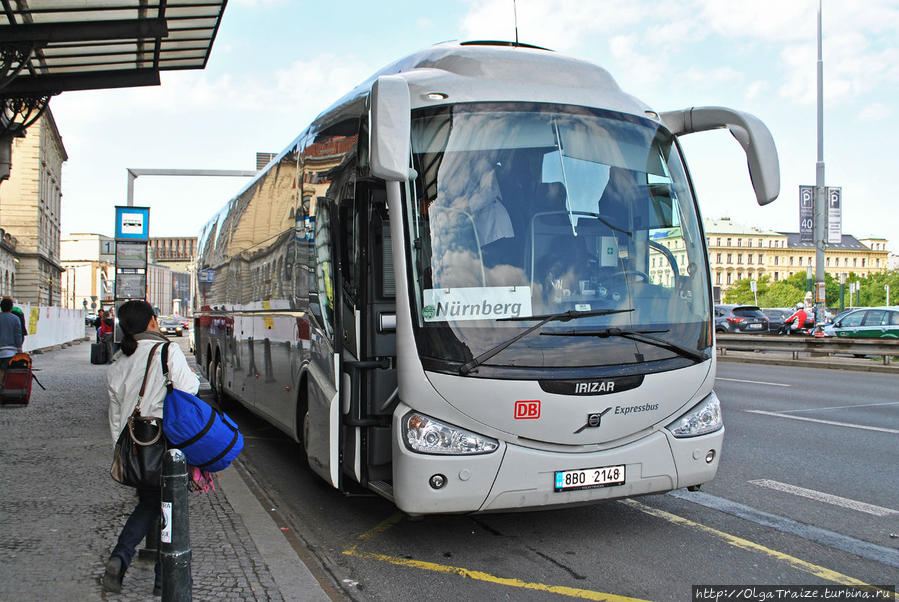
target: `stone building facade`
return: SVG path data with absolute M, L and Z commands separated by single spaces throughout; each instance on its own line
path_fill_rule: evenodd
M 12 164 L 9 179 L 0 186 L 0 222 L 8 233 L 17 239 L 15 255 L 18 260 L 15 272 L 15 297 L 18 302 L 47 305 L 61 305 L 61 276 L 64 271 L 60 261 L 61 177 L 63 164 L 68 157 L 51 111 L 47 109 L 40 119 L 29 127 L 24 137 L 13 139 L 11 157 Z
M 115 270 L 115 241 L 111 237 L 93 233 L 74 233 L 61 238 L 61 264 L 64 269 L 62 294 L 63 298 L 62 306 L 78 309 L 85 308 L 92 310 L 110 306 L 113 302 Z
M 17 239 L 0 227 L 0 298 L 7 296 L 15 298 L 15 277 L 18 260 L 16 256 Z
M 727 218 L 703 220 L 708 245 L 709 259 L 713 286 L 721 287 L 722 294 L 735 282 L 742 279 L 757 279 L 763 275 L 768 275 L 772 282 L 788 278 L 797 273 L 805 274 L 810 267 L 814 270 L 815 249 L 813 244 L 800 242 L 798 233 L 768 231 L 736 223 Z M 888 270 L 887 239 L 875 237 L 857 238 L 851 235 L 843 234 L 841 244 L 827 246 L 825 253 L 825 272 L 836 278 L 851 272 L 861 276 Z
M 152 259 L 156 263 L 168 266 L 172 271 L 187 273 L 191 271 L 191 266 L 196 256 L 196 237 L 151 237 L 149 242 Z

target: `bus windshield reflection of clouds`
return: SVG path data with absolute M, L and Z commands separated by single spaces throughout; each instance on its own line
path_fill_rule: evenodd
M 662 337 L 700 351 L 708 345 L 703 335 L 708 308 L 705 261 L 695 208 L 673 138 L 652 121 L 608 112 L 551 105 L 483 104 L 422 110 L 413 117 L 414 166 L 419 175 L 415 183 L 412 230 L 419 337 L 422 355 L 464 362 L 533 323 L 528 321 L 494 321 L 562 311 L 633 308 L 630 312 L 553 324 L 545 328 L 594 330 L 611 326 L 666 330 Z M 624 350 L 635 361 L 673 358 L 671 351 L 627 340 L 527 336 L 489 362 L 496 365 L 622 364 Z M 551 349 L 565 347 L 564 357 L 552 357 Z

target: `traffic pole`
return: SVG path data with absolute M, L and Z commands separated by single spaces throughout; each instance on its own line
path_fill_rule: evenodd
M 183 453 L 177 449 L 171 449 L 166 452 L 163 462 L 162 487 L 162 527 L 160 537 L 160 559 L 162 574 L 162 601 L 167 602 L 189 602 L 191 598 L 192 582 L 190 566 L 191 556 L 189 531 L 188 484 L 187 464 Z

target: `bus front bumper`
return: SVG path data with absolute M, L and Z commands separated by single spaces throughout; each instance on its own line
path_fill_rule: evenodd
M 566 453 L 542 450 L 501 442 L 500 448 L 490 454 L 466 456 L 440 456 L 419 454 L 408 450 L 398 436 L 394 444 L 394 501 L 400 509 L 410 514 L 485 512 L 547 508 L 588 503 L 601 500 L 664 492 L 703 483 L 712 479 L 717 471 L 724 435 L 723 429 L 697 437 L 678 439 L 665 430 L 655 432 L 641 439 L 613 449 L 586 453 Z M 562 491 L 555 491 L 555 472 L 599 468 L 625 465 L 625 482 L 619 485 Z M 435 488 L 432 484 L 434 475 L 442 476 L 443 487 Z

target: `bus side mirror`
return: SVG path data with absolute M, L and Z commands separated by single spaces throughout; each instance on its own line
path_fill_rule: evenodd
M 694 107 L 684 110 L 665 112 L 661 114 L 662 121 L 675 136 L 714 129 L 727 128 L 742 146 L 747 157 L 750 176 L 759 205 L 765 205 L 776 199 L 780 190 L 779 160 L 773 138 L 770 132 L 761 120 L 750 114 L 722 107 Z
M 410 176 L 410 164 L 411 101 L 408 85 L 403 77 L 396 75 L 379 77 L 373 85 L 371 91 L 370 143 L 370 165 L 372 175 L 387 181 L 407 181 Z

